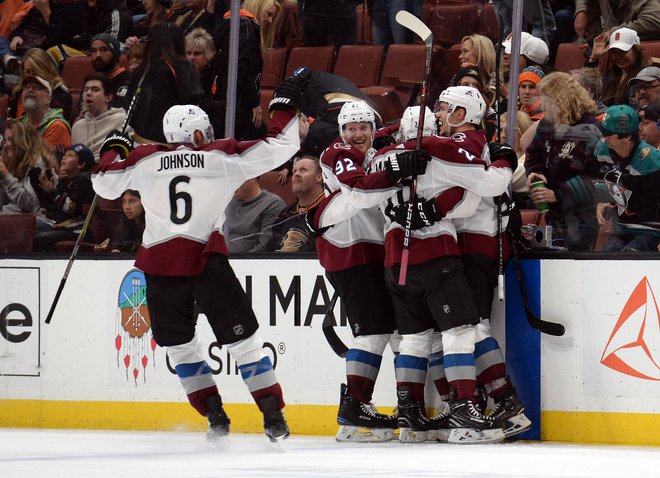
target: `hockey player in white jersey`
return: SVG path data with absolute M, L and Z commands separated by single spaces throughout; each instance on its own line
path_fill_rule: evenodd
M 299 127 L 295 109 L 296 101 L 308 83 L 304 78 L 295 76 L 284 80 L 276 90 L 270 108 L 272 118 L 266 140 L 239 142 L 232 138 L 215 141 L 208 116 L 198 106 L 182 105 L 171 107 L 163 117 L 163 131 L 170 146 L 156 144 L 140 146 L 131 151 L 131 141 L 119 133 L 110 136 L 103 145 L 100 167 L 93 178 L 94 189 L 100 196 L 113 199 L 127 189 L 139 190 L 146 215 L 146 227 L 135 264 L 146 274 L 147 298 L 155 341 L 165 348 L 191 404 L 209 422 L 208 439 L 215 439 L 229 434 L 230 421 L 223 408 L 221 398 L 195 332 L 196 321 L 194 307 L 196 303 L 205 314 L 218 343 L 226 347 L 236 361 L 244 381 L 263 415 L 265 432 L 272 442 L 285 438 L 290 434 L 282 412 L 285 402 L 270 359 L 264 352 L 263 342 L 256 332 L 259 325 L 249 302 L 228 261 L 228 252 L 222 232 L 225 216 L 224 211 L 236 188 L 246 181 L 279 166 L 291 158 L 299 149 Z
M 360 184 L 367 183 L 375 190 L 370 195 L 379 197 L 373 201 L 373 207 L 355 210 L 354 216 L 348 207 L 335 209 L 334 226 L 324 231 L 317 231 L 316 244 L 317 254 L 329 280 L 339 295 L 345 308 L 354 338 L 346 357 L 346 384 L 341 384 L 340 403 L 337 418 L 339 429 L 336 435 L 336 441 L 369 442 L 388 441 L 394 437 L 393 431 L 397 426 L 397 417 L 378 413 L 371 402 L 375 384 L 381 365 L 383 353 L 396 327 L 392 302 L 384 283 L 383 261 L 385 253 L 383 228 L 384 219 L 377 205 L 384 190 L 393 195 L 400 187 L 397 182 L 404 176 L 390 176 L 384 171 L 374 174 L 367 174 L 374 151 L 372 147 L 376 136 L 388 136 L 396 127 L 376 131 L 375 113 L 363 100 L 344 103 L 338 116 L 340 137 L 325 150 L 320 158 L 327 198 L 307 218 L 312 228 L 317 213 L 319 218 L 332 210 L 334 197 L 343 193 L 349 195 Z M 419 174 L 423 169 L 410 170 Z M 426 167 L 426 163 L 419 163 L 420 168 Z
M 480 319 L 475 328 L 475 364 L 478 382 L 493 399 L 496 406 L 490 416 L 494 419 L 506 423 L 504 431 L 506 438 L 531 428 L 531 423 L 524 413 L 524 407 L 517 396 L 515 390 L 506 374 L 504 358 L 497 342 L 490 334 L 490 316 L 494 289 L 497 285 L 498 265 L 498 240 L 497 207 L 492 197 L 481 197 L 477 210 L 469 217 L 459 218 L 452 220 L 457 232 L 457 240 L 466 275 L 471 288 Z M 441 125 L 439 135 L 448 137 L 466 130 L 456 116 L 457 108 L 469 109 L 473 98 L 465 94 L 468 90 L 453 87 L 447 89 L 439 96 L 437 116 Z M 443 399 L 447 400 L 449 396 L 449 389 L 443 369 L 442 341 L 434 341 L 433 351 L 429 359 L 429 369 L 437 389 Z M 515 152 L 507 145 L 492 142 L 488 148 L 496 158 L 507 154 L 512 162 L 516 160 Z M 503 255 L 507 255 L 508 249 L 505 235 L 503 235 Z M 508 215 L 503 217 L 503 228 L 507 227 Z

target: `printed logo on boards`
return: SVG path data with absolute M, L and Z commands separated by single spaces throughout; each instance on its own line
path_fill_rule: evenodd
M 648 279 L 644 277 L 639 283 L 631 294 L 621 312 L 600 360 L 603 365 L 623 374 L 646 380 L 660 380 L 660 315 L 657 303 Z
M 126 380 L 129 382 L 131 375 L 136 387 L 138 384 L 138 377 L 142 374 L 142 382 L 146 384 L 146 371 L 149 360 L 155 368 L 154 358 L 156 343 L 152 335 L 146 295 L 146 280 L 143 273 L 137 269 L 132 269 L 123 278 L 120 285 L 118 295 L 118 305 L 115 324 L 116 331 L 115 338 L 115 347 L 117 351 L 117 367 L 121 370 L 122 364 L 125 370 Z

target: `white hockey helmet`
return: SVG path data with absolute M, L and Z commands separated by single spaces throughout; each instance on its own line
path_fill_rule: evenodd
M 174 105 L 165 114 L 163 118 L 163 133 L 168 143 L 194 143 L 194 132 L 199 129 L 207 141 L 214 141 L 214 132 L 207 113 L 199 107 L 194 105 Z
M 447 103 L 449 116 L 455 111 L 457 107 L 461 107 L 465 109 L 466 113 L 464 122 L 458 125 L 450 124 L 453 127 L 458 127 L 465 123 L 469 123 L 479 125 L 481 122 L 486 112 L 486 104 L 480 92 L 474 88 L 466 86 L 455 86 L 445 89 L 439 96 L 438 102 L 443 103 Z
M 407 141 L 417 137 L 420 110 L 420 106 L 412 106 L 405 109 L 400 122 L 400 134 L 403 141 Z M 435 116 L 429 108 L 425 107 L 423 131 L 422 136 L 424 137 L 432 135 L 437 133 L 437 120 Z
M 372 135 L 376 128 L 374 110 L 364 101 L 350 101 L 343 104 L 338 117 L 339 132 L 342 139 L 345 142 L 344 128 L 346 124 L 357 122 L 367 122 L 371 123 Z

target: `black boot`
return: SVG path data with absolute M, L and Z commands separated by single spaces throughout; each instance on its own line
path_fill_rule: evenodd
M 413 400 L 410 396 L 410 391 L 409 387 L 403 386 L 397 389 L 398 407 L 398 426 L 400 430 L 399 440 L 403 443 L 413 443 L 426 441 L 430 425 L 430 421 L 426 414 L 423 404 Z
M 230 426 L 230 420 L 224 410 L 221 398 L 218 394 L 207 398 L 207 404 L 209 409 L 207 413 L 208 424 L 207 439 L 210 441 L 214 441 L 228 435 Z
M 272 443 L 289 437 L 289 429 L 283 414 L 282 410 L 277 408 L 277 397 L 270 395 L 259 400 L 259 406 L 262 411 L 264 418 L 264 431 Z
M 340 404 L 337 417 L 337 421 L 340 426 L 335 438 L 339 442 L 380 442 L 392 440 L 394 436 L 393 431 L 397 426 L 397 415 L 387 415 L 379 413 L 371 403 L 364 403 L 352 397 L 348 392 L 347 386 L 341 383 L 340 394 Z

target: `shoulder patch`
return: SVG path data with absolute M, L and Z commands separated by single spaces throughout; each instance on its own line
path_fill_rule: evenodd
M 650 154 L 651 152 L 651 148 L 649 147 L 645 147 L 640 150 L 639 155 L 642 160 L 646 159 Z

